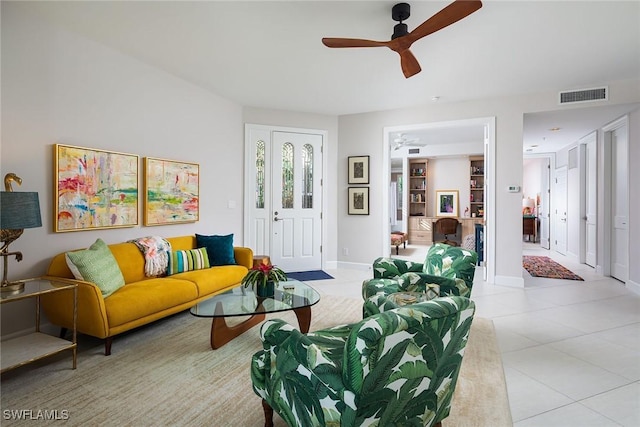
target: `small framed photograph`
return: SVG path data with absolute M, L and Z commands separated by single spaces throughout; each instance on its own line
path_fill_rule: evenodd
M 458 217 L 459 206 L 458 201 L 458 190 L 436 190 L 436 216 L 441 217 Z
M 348 158 L 348 184 L 369 184 L 369 156 L 352 156 Z
M 369 215 L 369 187 L 348 187 L 348 215 Z

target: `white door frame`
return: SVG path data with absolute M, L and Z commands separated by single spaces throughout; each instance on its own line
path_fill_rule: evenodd
M 427 123 L 411 125 L 383 127 L 383 146 L 382 179 L 381 188 L 388 189 L 390 177 L 390 154 L 391 142 L 389 138 L 390 133 L 411 130 L 435 128 L 451 128 L 457 126 L 465 126 L 482 125 L 485 130 L 485 206 L 485 222 L 484 243 L 485 281 L 495 283 L 496 238 L 495 221 L 495 210 L 496 174 L 495 170 L 496 158 L 496 117 L 486 117 L 482 118 Z M 390 226 L 387 215 L 382 215 L 380 251 L 384 256 L 389 256 L 391 252 L 389 241 Z M 389 194 L 385 189 L 382 193 L 381 202 L 381 212 L 389 212 Z
M 553 241 L 552 249 L 557 252 L 563 255 L 567 255 L 568 237 L 568 228 L 567 205 L 568 174 L 568 166 L 563 166 L 555 168 L 553 176 L 554 178 L 552 189 L 554 201 L 556 201 L 562 198 L 565 202 L 564 207 L 566 212 L 560 213 L 557 212 L 558 208 L 557 204 L 554 204 L 552 213 L 553 223 L 553 227 L 555 238 L 551 240 Z M 557 178 L 561 173 L 564 177 L 564 197 L 560 194 L 557 185 Z M 564 234 L 563 238 L 564 242 L 563 252 L 559 251 L 558 238 L 559 235 L 563 234 L 558 231 L 559 226 L 562 226 L 564 230 Z M 564 215 L 564 221 L 562 221 L 561 215 Z M 564 222 L 563 226 L 559 222 Z
M 554 177 L 552 173 L 556 168 L 556 162 L 555 153 L 541 153 L 537 154 L 525 154 L 522 158 L 532 158 L 547 159 L 548 161 L 548 193 L 546 196 L 548 205 L 546 209 L 547 213 L 546 223 L 548 235 L 547 247 L 542 246 L 542 235 L 540 235 L 540 243 L 542 248 L 550 250 L 551 249 L 552 231 L 552 223 L 551 212 L 554 207 L 553 198 L 553 186 L 552 184 Z M 541 185 L 541 191 L 545 191 L 544 190 Z M 541 198 L 545 197 L 541 193 Z M 541 225 L 541 232 L 542 230 L 542 223 Z
M 328 131 L 324 130 L 253 124 L 245 124 L 244 187 L 243 232 L 243 245 L 252 249 L 255 254 L 270 255 L 270 240 L 265 242 L 260 239 L 256 239 L 255 232 L 252 222 L 255 218 L 252 217 L 252 206 L 256 203 L 253 191 L 255 180 L 255 165 L 252 156 L 253 137 L 261 137 L 267 144 L 266 156 L 268 161 L 265 170 L 265 179 L 270 180 L 271 176 L 271 167 L 270 163 L 272 136 L 273 132 L 284 132 L 313 134 L 322 136 L 323 146 L 326 146 Z M 266 236 L 271 236 L 272 217 L 270 184 L 266 186 L 263 231 Z M 328 200 L 327 188 L 323 184 L 321 188 L 322 196 L 322 217 L 325 217 L 326 204 L 324 201 Z M 321 248 L 327 248 L 327 228 L 323 221 L 321 233 Z M 322 175 L 320 179 L 324 183 L 324 171 L 328 170 L 327 157 L 323 152 L 322 161 Z M 321 253 L 321 268 L 326 269 L 326 261 L 324 249 Z
M 613 227 L 613 222 L 611 206 L 612 206 L 613 160 L 611 141 L 612 132 L 621 128 L 626 128 L 627 150 L 629 143 L 629 117 L 626 115 L 602 127 L 603 137 L 603 173 L 604 180 L 603 203 L 598 205 L 603 207 L 602 214 L 597 216 L 602 217 L 603 242 L 602 249 L 602 258 L 598 253 L 597 260 L 602 259 L 602 266 L 598 265 L 597 271 L 606 276 L 611 276 L 611 256 L 612 246 L 611 231 Z M 629 200 L 629 193 L 630 189 L 629 174 L 627 174 L 627 200 Z M 627 257 L 626 273 L 625 277 L 629 278 L 629 258 Z M 629 157 L 627 157 L 627 171 L 629 171 Z M 629 218 L 629 214 L 628 209 L 629 205 L 627 202 L 627 210 L 626 217 Z M 629 254 L 629 247 L 627 247 L 627 254 Z M 627 239 L 630 246 L 630 239 Z
M 597 260 L 597 202 L 598 198 L 597 183 L 597 132 L 595 131 L 580 139 L 578 143 L 580 158 L 580 235 L 579 262 L 596 268 Z M 592 265 L 587 263 L 589 253 L 589 247 L 595 244 L 595 252 L 594 257 L 596 260 Z M 589 238 L 589 224 L 595 221 L 596 230 L 593 237 L 594 243 Z M 595 212 L 590 214 L 588 205 L 591 199 L 595 199 Z M 589 158 L 589 154 L 596 156 L 594 160 Z M 591 180 L 595 183 L 595 188 L 588 182 Z M 590 146 L 593 152 L 590 151 Z

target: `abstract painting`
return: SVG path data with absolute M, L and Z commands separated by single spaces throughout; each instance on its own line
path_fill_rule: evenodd
M 145 194 L 144 226 L 162 225 L 199 221 L 199 164 L 146 157 L 144 160 Z
M 55 210 L 54 227 L 56 232 L 79 231 L 106 228 L 131 227 L 138 224 L 138 172 L 139 156 L 90 148 L 77 147 L 59 144 L 54 144 L 54 182 L 56 186 L 54 193 L 55 198 L 54 202 Z

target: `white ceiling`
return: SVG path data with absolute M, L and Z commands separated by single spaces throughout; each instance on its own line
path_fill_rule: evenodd
M 13 5 L 155 66 L 245 106 L 339 115 L 408 107 L 429 103 L 435 95 L 441 103 L 600 86 L 610 81 L 638 78 L 640 74 L 640 1 L 502 1 L 488 0 L 478 12 L 415 43 L 411 49 L 422 66 L 422 72 L 408 79 L 403 76 L 398 55 L 386 48 L 348 49 L 330 49 L 321 44 L 321 37 L 346 37 L 389 40 L 394 25 L 389 12 L 396 1 L 117 1 L 23 2 Z M 558 127 L 584 137 L 579 118 L 587 108 L 559 113 L 539 113 L 528 115 L 525 124 L 525 147 L 555 138 L 547 129 Z M 412 29 L 447 5 L 450 1 L 413 1 L 407 25 Z M 617 114 L 625 108 L 612 111 L 601 107 L 597 120 Z M 636 106 L 626 106 L 625 114 Z

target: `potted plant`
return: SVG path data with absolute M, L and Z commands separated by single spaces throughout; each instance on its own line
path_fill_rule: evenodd
M 241 284 L 245 287 L 252 287 L 258 297 L 266 297 L 273 296 L 275 287 L 280 281 L 286 281 L 287 277 L 283 270 L 271 264 L 261 264 L 252 268 L 242 280 Z

